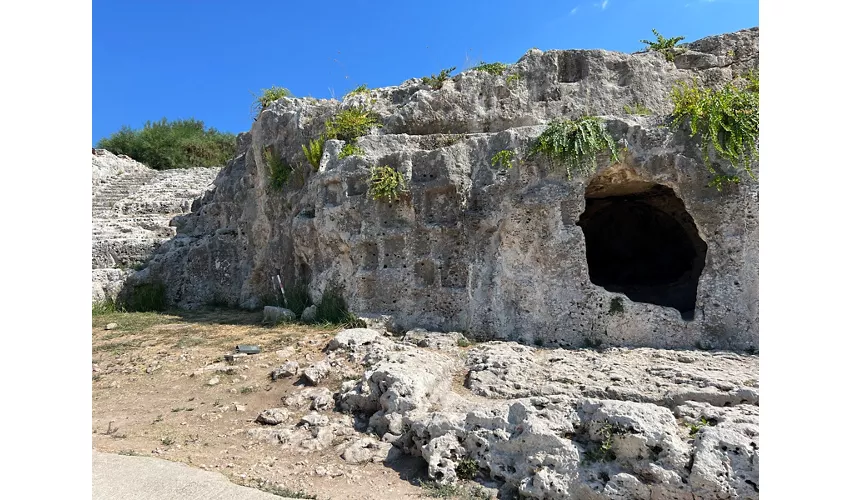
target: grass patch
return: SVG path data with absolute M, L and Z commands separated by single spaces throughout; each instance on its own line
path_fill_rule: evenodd
M 116 313 L 121 311 L 120 307 L 116 305 L 115 301 L 109 298 L 104 301 L 92 302 L 92 316 L 100 316 L 112 314 Z
M 292 97 L 293 95 L 289 90 L 283 87 L 273 86 L 268 89 L 262 89 L 260 95 L 255 95 L 255 99 L 252 105 L 252 110 L 255 114 L 255 118 L 273 102 L 284 97 Z
M 156 325 L 173 323 L 181 320 L 177 316 L 155 312 L 115 312 L 92 317 L 92 328 L 102 328 L 111 323 L 117 323 L 118 327 L 114 330 L 107 333 L 101 340 L 107 340 L 131 332 L 136 332 Z
M 449 78 L 451 73 L 456 70 L 456 67 L 452 67 L 447 69 L 442 69 L 439 74 L 436 75 L 426 76 L 422 78 L 422 83 L 432 88 L 430 89 L 436 90 L 441 89 L 445 81 Z
M 740 177 L 736 174 L 720 174 L 711 165 L 709 153 L 711 149 L 720 157 L 730 162 L 734 169 L 743 168 L 751 178 L 757 179 L 751 169 L 752 163 L 758 159 L 759 117 L 759 78 L 757 73 L 750 72 L 742 77 L 726 84 L 719 90 L 698 87 L 695 81 L 691 85 L 680 82 L 673 88 L 674 122 L 676 127 L 687 120 L 690 127 L 691 137 L 699 136 L 705 166 L 714 177 L 710 184 L 720 190 L 725 183 L 739 183 Z
M 681 47 L 676 47 L 677 44 L 685 38 L 683 37 L 664 38 L 657 30 L 653 29 L 651 30 L 656 37 L 656 41 L 642 40 L 639 42 L 646 44 L 648 50 L 662 53 L 668 62 L 672 62 L 677 54 L 683 50 Z
M 569 180 L 575 172 L 581 172 L 589 175 L 597 169 L 597 155 L 606 150 L 610 151 L 610 158 L 612 162 L 618 161 L 616 144 L 600 119 L 596 117 L 587 116 L 576 120 L 558 120 L 551 122 L 531 147 L 529 155 L 533 156 L 541 154 L 558 163 L 564 165 Z
M 473 344 L 468 340 L 464 338 L 459 338 L 457 341 L 457 346 L 460 347 L 464 348 L 469 346 Z
M 302 145 L 302 150 L 307 160 L 316 172 L 318 171 L 323 151 L 325 141 L 325 137 L 323 136 L 319 138 L 310 140 L 307 145 Z
M 368 110 L 365 106 L 357 106 L 342 110 L 331 119 L 326 122 L 326 129 L 325 136 L 329 139 L 334 139 L 352 142 L 359 137 L 366 135 L 372 127 L 380 126 L 378 115 L 373 112 Z
M 482 62 L 473 68 L 473 70 L 486 72 L 496 76 L 504 74 L 507 69 L 507 65 L 501 62 L 487 63 Z
M 339 160 L 345 158 L 349 156 L 364 156 L 365 153 L 363 149 L 359 147 L 352 143 L 346 143 L 341 150 L 338 156 Z
M 205 127 L 204 122 L 193 119 L 169 121 L 164 118 L 155 122 L 148 121 L 141 129 L 135 129 L 125 126 L 118 132 L 97 142 L 96 148 L 106 149 L 115 154 L 124 154 L 154 169 L 161 170 L 180 168 L 223 166 L 234 155 L 236 148 L 235 134 L 219 132 L 215 129 Z
M 384 201 L 388 203 L 395 201 L 399 201 L 402 195 L 408 191 L 404 176 L 396 170 L 388 166 L 380 166 L 371 168 L 371 175 L 369 189 L 369 196 L 376 201 Z
M 303 282 L 297 282 L 289 286 L 284 288 L 284 295 L 286 300 L 287 308 L 289 309 L 295 314 L 296 318 L 300 318 L 301 315 L 306 308 L 312 305 L 312 300 L 308 292 L 307 284 Z
M 127 298 L 124 300 L 122 305 L 124 309 L 130 312 L 156 312 L 163 311 L 166 305 L 165 290 L 164 284 L 160 282 L 146 283 L 137 285 L 130 290 Z
M 180 348 L 184 348 L 193 347 L 205 344 L 206 340 L 202 338 L 196 337 L 181 337 L 174 346 Z

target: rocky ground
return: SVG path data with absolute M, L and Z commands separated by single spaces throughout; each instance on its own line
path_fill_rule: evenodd
M 304 327 L 299 325 L 261 326 L 261 313 L 215 310 L 165 314 L 141 313 L 94 316 L 92 324 L 93 365 L 92 446 L 101 451 L 154 456 L 224 473 L 235 482 L 284 493 L 301 492 L 321 498 L 391 499 L 438 495 L 474 498 L 680 499 L 759 498 L 758 356 L 718 352 L 610 348 L 565 350 L 526 346 L 511 342 L 475 342 L 457 333 L 441 334 L 415 330 L 396 337 L 378 330 Z M 231 357 L 236 344 L 259 344 L 260 354 Z

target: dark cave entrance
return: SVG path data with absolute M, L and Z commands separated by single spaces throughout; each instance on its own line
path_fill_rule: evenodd
M 624 294 L 632 301 L 641 302 L 676 308 L 684 320 L 693 320 L 698 281 L 704 267 L 707 248 L 683 203 L 670 188 L 633 179 L 623 183 L 607 184 L 604 178 L 597 178 L 588 187 L 586 194 L 586 207 L 577 224 L 583 229 L 586 242 L 588 267 L 591 282 L 611 292 Z

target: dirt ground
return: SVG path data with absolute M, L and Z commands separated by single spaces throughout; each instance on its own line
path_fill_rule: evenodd
M 245 430 L 262 426 L 254 421 L 262 410 L 281 406 L 281 400 L 302 389 L 292 377 L 271 381 L 269 372 L 287 360 L 296 360 L 302 367 L 325 357 L 321 351 L 341 328 L 286 325 L 271 327 L 261 325 L 262 313 L 218 309 L 200 312 L 150 313 L 114 313 L 92 317 L 92 444 L 99 451 L 163 458 L 222 473 L 233 482 L 284 495 L 301 492 L 305 498 L 334 499 L 402 499 L 432 496 L 481 498 L 472 485 L 463 485 L 454 491 L 440 490 L 427 482 L 425 461 L 410 456 L 389 466 L 379 463 L 347 464 L 334 446 L 318 451 L 294 452 L 279 445 L 250 439 Z M 237 344 L 257 344 L 262 353 L 243 358 L 227 371 L 204 371 L 205 367 L 223 362 L 225 354 L 232 353 Z M 323 381 L 321 385 L 336 393 L 345 378 L 362 375 L 352 365 L 350 375 Z M 117 323 L 117 328 L 105 330 L 106 324 Z M 339 416 L 331 409 L 320 413 Z

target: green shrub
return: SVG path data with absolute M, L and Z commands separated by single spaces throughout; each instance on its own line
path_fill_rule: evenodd
M 164 284 L 159 282 L 136 285 L 129 293 L 123 305 L 125 310 L 129 312 L 144 312 L 163 311 L 166 305 Z
M 507 70 L 507 66 L 503 63 L 499 62 L 491 63 L 486 63 L 482 62 L 472 69 L 478 71 L 483 71 L 489 73 L 493 75 L 501 75 Z
M 508 149 L 499 152 L 494 155 L 491 160 L 491 165 L 494 166 L 498 165 L 502 168 L 509 169 L 513 167 L 513 163 L 515 159 L 515 151 Z
M 269 89 L 262 89 L 259 96 L 254 95 L 256 98 L 252 105 L 252 109 L 255 114 L 255 118 L 274 101 L 286 97 L 292 97 L 292 93 L 284 87 L 273 86 Z
M 473 479 L 476 475 L 478 471 L 478 466 L 477 462 L 473 459 L 469 458 L 464 458 L 459 461 L 455 468 L 456 473 L 458 478 L 464 480 L 469 480 Z
M 336 114 L 332 119 L 326 122 L 326 130 L 325 134 L 328 139 L 336 139 L 350 142 L 357 138 L 367 134 L 372 127 L 376 126 L 380 126 L 377 115 L 363 106 L 358 106 L 345 109 Z
M 542 154 L 554 161 L 561 163 L 565 166 L 568 179 L 572 179 L 573 172 L 577 171 L 589 174 L 595 171 L 597 167 L 597 155 L 607 149 L 610 153 L 612 162 L 618 161 L 616 144 L 601 121 L 595 117 L 584 117 L 577 120 L 552 121 L 536 140 L 530 150 L 530 156 Z
M 506 77 L 506 84 L 510 87 L 519 82 L 520 78 L 521 78 L 519 73 L 513 73 Z
M 430 77 L 426 76 L 422 78 L 422 83 L 429 86 L 435 90 L 442 88 L 443 84 L 449 77 L 451 72 L 455 71 L 456 67 L 452 67 L 447 69 L 442 69 L 438 75 L 432 74 Z
M 384 201 L 389 203 L 399 200 L 402 193 L 407 192 L 407 186 L 403 175 L 396 170 L 388 166 L 380 166 L 371 168 L 371 174 L 369 190 L 369 194 L 375 201 Z
M 282 189 L 288 181 L 290 175 L 293 171 L 293 168 L 285 163 L 279 155 L 276 155 L 271 147 L 268 147 L 263 149 L 263 158 L 269 170 L 271 181 L 271 186 L 275 189 Z
M 318 171 L 323 151 L 325 141 L 325 137 L 321 136 L 320 138 L 311 140 L 309 141 L 308 145 L 302 145 L 302 149 L 308 162 L 310 163 L 315 171 Z
M 369 90 L 366 84 L 362 84 L 357 87 L 346 94 L 345 97 L 352 96 L 359 94 L 368 94 Z
M 729 161 L 735 169 L 741 167 L 755 180 L 755 176 L 751 169 L 752 162 L 758 158 L 759 119 L 759 82 L 757 73 L 749 73 L 742 78 L 728 83 L 722 89 L 701 88 L 694 82 L 690 85 L 680 82 L 673 88 L 674 124 L 678 126 L 685 120 L 689 121 L 691 136 L 699 136 L 705 166 L 714 177 L 710 184 L 720 190 L 725 183 L 741 181 L 737 174 L 719 174 L 711 165 L 709 157 L 709 147 L 713 148 L 717 155 Z
M 672 62 L 677 52 L 681 50 L 681 48 L 675 46 L 685 37 L 675 37 L 668 39 L 664 37 L 654 29 L 651 30 L 656 37 L 656 41 L 654 42 L 646 40 L 641 40 L 640 43 L 646 44 L 648 50 L 662 53 L 667 61 Z
M 234 134 L 219 132 L 213 128 L 206 128 L 202 121 L 192 119 L 169 121 L 164 118 L 157 122 L 147 122 L 142 129 L 135 130 L 126 126 L 116 133 L 107 138 L 102 139 L 97 143 L 96 148 L 106 149 L 115 154 L 124 154 L 154 169 L 161 170 L 179 168 L 223 166 L 234 154 L 236 149 L 236 143 Z
M 297 318 L 300 318 L 304 310 L 312 304 L 312 300 L 308 292 L 307 284 L 302 281 L 299 281 L 287 287 L 284 287 L 284 294 L 286 306 L 295 314 Z
M 346 143 L 341 150 L 338 156 L 339 160 L 345 158 L 349 156 L 363 156 L 365 153 L 363 149 L 359 147 L 352 143 Z

